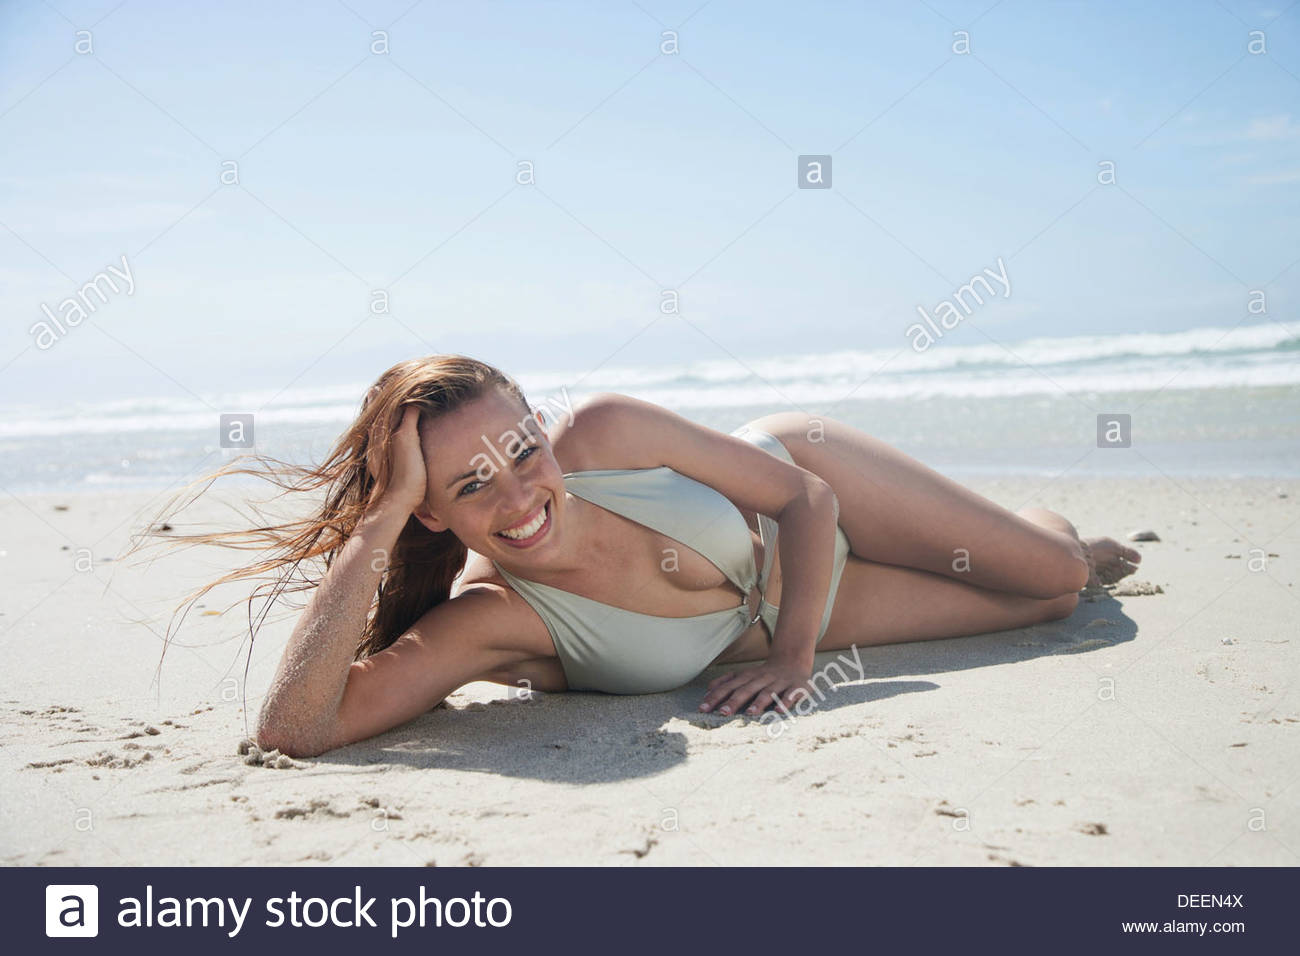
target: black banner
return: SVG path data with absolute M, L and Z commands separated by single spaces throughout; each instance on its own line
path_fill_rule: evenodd
M 723 948 L 783 952 L 853 946 L 844 956 L 866 947 L 961 945 L 985 950 L 1099 946 L 1133 952 L 1197 951 L 1292 952 L 1295 935 L 1285 926 L 1299 882 L 1294 869 L 777 869 L 433 869 L 29 868 L 3 870 L 7 951 L 21 953 L 111 946 L 115 952 L 192 954 L 233 950 L 268 952 L 287 943 L 325 952 L 354 952 L 358 944 L 428 951 L 441 946 L 472 947 L 475 953 L 518 953 L 532 945 L 662 954 Z

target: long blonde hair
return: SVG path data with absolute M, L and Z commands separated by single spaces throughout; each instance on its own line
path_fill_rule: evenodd
M 525 412 L 532 412 L 516 380 L 493 366 L 463 355 L 435 355 L 401 362 L 384 372 L 364 398 L 359 415 L 344 431 L 323 463 L 316 467 L 291 464 L 259 454 L 244 455 L 190 484 L 171 500 L 145 534 L 175 544 L 213 544 L 242 550 L 269 551 L 268 556 L 220 576 L 187 596 L 175 610 L 188 609 L 213 588 L 225 583 L 276 575 L 274 580 L 257 585 L 248 597 L 250 640 L 255 636 L 272 605 L 284 595 L 317 587 L 365 512 L 387 490 L 390 481 L 389 452 L 393 434 L 406 406 L 419 407 L 422 419 L 448 414 L 498 388 L 517 399 Z M 395 543 L 353 656 L 358 660 L 387 648 L 430 608 L 448 599 L 452 583 L 465 566 L 468 550 L 450 529 L 435 534 L 411 515 Z M 325 488 L 324 503 L 306 517 L 239 530 L 183 535 L 156 531 L 181 498 L 186 508 L 221 476 L 241 474 L 267 479 L 287 493 L 315 493 Z M 262 593 L 268 596 L 255 623 L 252 605 Z M 366 467 L 372 457 L 375 476 Z M 163 653 L 173 628 L 170 623 Z

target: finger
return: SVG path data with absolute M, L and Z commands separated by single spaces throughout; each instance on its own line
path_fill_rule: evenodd
M 719 704 L 728 698 L 730 694 L 746 680 L 742 675 L 735 675 L 732 679 L 721 684 L 707 695 L 701 706 L 703 710 L 717 709 Z M 724 709 L 722 713 L 728 713 Z
M 715 703 L 740 683 L 753 679 L 753 672 L 730 672 L 710 682 L 706 700 Z
M 764 687 L 769 685 L 765 679 L 746 683 L 734 690 L 718 709 L 719 713 L 727 714 L 736 713 L 745 707 Z
M 734 708 L 729 701 L 725 706 L 730 708 L 736 713 L 744 712 L 748 715 L 758 714 L 767 709 L 773 701 L 773 691 L 778 686 L 768 683 L 761 683 L 743 688 L 735 695 L 737 699 Z
M 700 705 L 700 711 L 709 711 L 734 688 L 736 682 L 743 679 L 741 675 L 729 674 L 712 683 L 709 690 Z
M 772 684 L 761 689 L 752 701 L 746 711 L 747 714 L 754 715 L 764 712 L 782 702 L 780 684 Z
M 709 689 L 705 696 L 705 700 L 715 704 L 727 691 L 731 687 L 740 679 L 738 675 L 728 675 L 723 679 L 710 683 Z
M 390 455 L 391 453 L 391 438 L 401 434 L 405 435 L 417 432 L 420 411 L 418 407 L 409 405 L 395 410 L 393 418 L 394 424 L 390 434 Z M 380 443 L 374 441 L 374 447 L 378 447 Z M 374 427 L 378 428 L 378 421 Z
M 793 704 L 789 697 L 790 693 L 798 688 L 791 688 L 783 692 L 784 684 L 774 683 L 762 688 L 744 713 L 753 714 L 760 714 L 766 710 L 783 704 L 788 711 Z
M 378 460 L 381 456 L 379 450 L 383 444 L 379 438 L 379 421 L 377 418 L 371 425 L 367 443 L 366 465 L 370 478 L 378 480 Z M 419 408 L 409 404 L 398 409 L 394 413 L 398 420 L 398 426 L 392 431 L 399 432 L 405 428 L 414 428 L 418 420 Z M 376 392 L 377 386 L 372 388 L 370 394 Z
M 785 691 L 781 696 L 781 700 L 786 709 L 795 709 L 803 699 L 811 700 L 811 696 L 805 688 L 796 686 Z

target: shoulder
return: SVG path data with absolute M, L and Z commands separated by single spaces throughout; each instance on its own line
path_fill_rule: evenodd
M 675 414 L 662 406 L 626 395 L 612 392 L 604 392 L 591 395 L 575 407 L 573 416 L 575 424 L 580 423 L 587 430 L 594 431 L 625 424 L 632 420 L 645 420 L 663 417 L 670 417 Z
M 599 393 L 580 403 L 552 441 L 569 444 L 565 448 L 556 447 L 556 456 L 565 470 L 644 469 L 664 466 L 720 492 L 739 508 L 775 517 L 794 499 L 831 490 L 819 477 L 732 434 L 725 434 L 655 404 L 617 393 Z
M 528 602 L 508 583 L 489 559 L 471 550 L 461 575 L 453 582 L 450 599 L 433 608 L 453 607 L 457 625 L 477 628 L 484 621 L 489 634 L 487 640 L 494 645 L 529 652 L 530 656 L 552 656 L 555 650 L 545 623 Z
M 675 420 L 685 421 L 674 413 L 660 406 L 618 393 L 606 392 L 592 395 L 577 404 L 567 416 L 563 414 L 548 432 L 556 459 L 565 472 L 588 470 L 649 468 L 661 465 L 654 437 L 673 426 Z

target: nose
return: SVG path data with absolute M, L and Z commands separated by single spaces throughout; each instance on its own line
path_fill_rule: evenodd
M 512 515 L 521 516 L 531 509 L 537 497 L 536 490 L 530 481 L 521 480 L 517 475 L 507 474 L 499 484 L 500 498 L 503 507 Z

